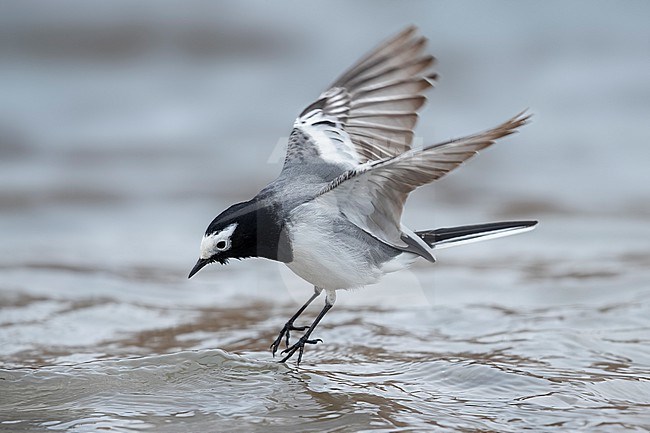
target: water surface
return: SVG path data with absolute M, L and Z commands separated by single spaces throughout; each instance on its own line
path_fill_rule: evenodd
M 357 2 L 315 11 L 316 4 L 231 4 L 156 2 L 88 8 L 84 2 L 69 2 L 72 11 L 25 0 L 0 13 L 2 55 L 8 60 L 0 75 L 0 431 L 414 431 L 648 431 L 650 427 L 650 179 L 647 168 L 649 132 L 647 3 L 532 3 L 410 2 L 410 8 L 385 3 Z M 420 25 L 440 63 L 442 79 L 422 117 L 419 134 L 441 140 L 493 126 L 528 106 L 534 114 L 533 123 L 434 186 L 417 192 L 409 202 L 404 221 L 414 230 L 503 219 L 540 219 L 539 228 L 524 235 L 439 252 L 437 264 L 417 263 L 411 270 L 390 275 L 378 285 L 339 294 L 337 303 L 314 333 L 325 342 L 307 347 L 301 366 L 278 364 L 267 349 L 282 326 L 313 290 L 282 265 L 259 259 L 208 268 L 188 282 L 203 230 L 214 215 L 233 202 L 247 199 L 277 174 L 282 160 L 282 144 L 294 116 L 366 48 L 410 22 Z M 323 303 L 318 299 L 299 323 L 309 323 Z

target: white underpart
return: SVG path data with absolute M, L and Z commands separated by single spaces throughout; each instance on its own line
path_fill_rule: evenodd
M 381 270 L 384 274 L 386 273 L 390 273 L 406 269 L 410 267 L 420 256 L 413 253 L 408 252 L 404 252 L 394 257 L 393 259 L 386 262 L 381 266 Z
M 201 242 L 200 253 L 200 259 L 208 259 L 216 253 L 224 251 L 230 248 L 231 244 L 231 237 L 238 225 L 237 223 L 231 224 L 221 231 L 213 234 L 204 236 Z M 225 241 L 227 245 L 225 249 L 219 250 L 216 246 L 219 241 Z
M 330 291 L 356 288 L 376 283 L 387 272 L 397 271 L 410 265 L 418 256 L 410 253 L 401 254 L 396 258 L 384 263 L 376 263 L 368 261 L 367 253 L 360 244 L 347 242 L 338 238 L 334 231 L 329 228 L 337 210 L 323 203 L 313 201 L 297 207 L 292 212 L 288 227 L 293 253 L 293 261 L 286 264 L 294 273 L 317 287 Z

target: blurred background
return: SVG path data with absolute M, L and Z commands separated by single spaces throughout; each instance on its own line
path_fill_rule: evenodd
M 194 259 L 206 224 L 227 205 L 250 198 L 280 171 L 287 136 L 295 116 L 365 51 L 412 23 L 431 41 L 429 51 L 437 56 L 441 78 L 421 116 L 417 134 L 425 142 L 440 141 L 492 127 L 527 107 L 534 116 L 532 124 L 437 184 L 420 190 L 413 197 L 404 219 L 415 228 L 475 222 L 497 218 L 537 218 L 543 221 L 534 237 L 540 239 L 554 229 L 548 221 L 563 216 L 561 253 L 577 236 L 592 246 L 614 247 L 642 234 L 634 234 L 635 222 L 646 222 L 650 215 L 649 124 L 650 96 L 650 31 L 645 20 L 650 7 L 644 2 L 549 2 L 542 7 L 531 2 L 408 2 L 408 8 L 392 2 L 332 3 L 326 7 L 307 2 L 263 2 L 155 1 L 94 3 L 21 1 L 3 2 L 0 17 L 0 177 L 0 206 L 3 240 L 0 255 L 4 269 L 51 263 L 73 266 L 161 267 L 181 276 Z M 532 238 L 516 241 L 523 249 Z M 599 225 L 595 232 L 586 231 L 591 223 Z
M 346 293 L 340 299 L 341 308 L 459 308 L 484 304 L 525 312 L 562 308 L 595 311 L 623 303 L 629 307 L 610 317 L 609 327 L 631 329 L 637 340 L 648 328 L 650 240 L 650 3 L 643 1 L 550 1 L 546 2 L 414 1 L 305 2 L 301 1 L 40 1 L 0 1 L 0 357 L 4 366 L 39 366 L 100 359 L 119 355 L 172 353 L 182 349 L 221 348 L 241 354 L 249 350 L 261 359 L 283 317 L 309 296 L 311 288 L 280 265 L 260 260 L 208 268 L 188 283 L 185 278 L 196 259 L 201 235 L 212 218 L 233 202 L 247 200 L 280 172 L 286 138 L 297 114 L 351 64 L 377 43 L 414 23 L 429 40 L 429 51 L 437 57 L 440 79 L 420 117 L 416 135 L 426 142 L 440 141 L 490 128 L 528 107 L 533 122 L 434 185 L 419 190 L 411 197 L 403 220 L 414 229 L 512 219 L 540 219 L 538 230 L 518 237 L 440 252 L 435 270 L 423 264 L 369 291 Z M 641 365 L 647 368 L 650 355 L 637 344 L 629 352 L 643 351 Z M 264 336 L 259 344 L 243 336 L 252 329 Z M 604 319 L 596 313 L 583 321 L 597 324 Z M 399 326 L 403 318 L 377 318 Z M 615 322 L 635 316 L 635 325 Z M 636 392 L 650 399 L 648 387 Z
M 424 224 L 447 223 L 446 213 L 471 209 L 471 221 L 499 215 L 542 218 L 544 214 L 571 213 L 588 219 L 600 216 L 647 218 L 650 213 L 649 125 L 650 86 L 648 82 L 650 33 L 646 21 L 648 9 L 646 2 L 551 2 L 541 7 L 530 2 L 409 2 L 406 8 L 391 2 L 333 3 L 325 8 L 309 2 L 172 2 L 94 2 L 3 2 L 0 17 L 0 165 L 0 208 L 2 219 L 4 260 L 44 260 L 52 253 L 73 263 L 110 263 L 122 260 L 144 264 L 192 262 L 203 227 L 229 202 L 248 199 L 279 172 L 287 134 L 296 115 L 366 50 L 410 24 L 418 24 L 439 61 L 441 79 L 422 115 L 417 134 L 426 142 L 447 139 L 491 127 L 527 107 L 534 116 L 532 124 L 506 143 L 491 149 L 464 169 L 415 196 L 430 205 Z

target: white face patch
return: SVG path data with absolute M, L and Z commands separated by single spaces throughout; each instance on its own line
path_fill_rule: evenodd
M 220 252 L 230 249 L 231 245 L 231 237 L 238 225 L 236 222 L 228 226 L 219 232 L 204 236 L 201 242 L 201 246 L 200 259 L 207 259 Z

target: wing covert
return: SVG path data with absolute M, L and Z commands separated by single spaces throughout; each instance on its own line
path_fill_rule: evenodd
M 416 27 L 410 27 L 383 43 L 357 62 L 337 79 L 318 99 L 304 110 L 294 123 L 285 160 L 285 166 L 319 160 L 339 165 L 343 172 L 364 163 L 398 155 L 409 149 L 413 138 L 413 129 L 417 121 L 417 112 L 426 100 L 423 93 L 432 86 L 436 76 L 431 70 L 435 58 L 423 53 L 427 39 L 416 35 Z
M 493 144 L 495 140 L 513 133 L 519 127 L 525 124 L 529 116 L 521 113 L 498 127 L 478 134 L 429 146 L 422 149 L 413 149 L 401 155 L 374 162 L 368 162 L 344 173 L 324 187 L 317 199 L 331 201 L 330 205 L 336 206 L 353 223 L 368 233 L 385 242 L 399 248 L 407 248 L 401 221 L 402 210 L 409 193 L 418 187 L 434 181 L 442 177 L 483 149 Z

